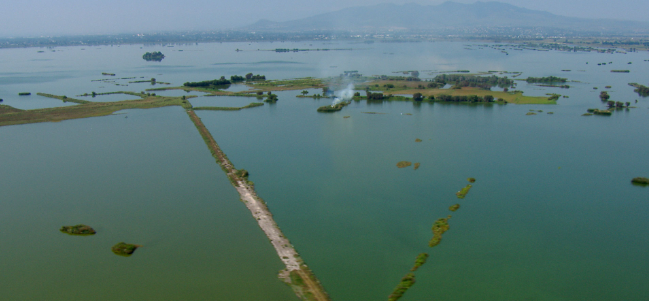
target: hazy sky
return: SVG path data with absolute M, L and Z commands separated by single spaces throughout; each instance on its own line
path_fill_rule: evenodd
M 397 4 L 416 3 L 423 5 L 436 5 L 446 1 L 442 0 L 303 0 L 263 1 L 259 0 L 236 0 L 232 1 L 196 0 L 175 1 L 165 0 L 55 0 L 7 0 L 0 10 L 0 36 L 32 36 L 56 34 L 85 34 L 122 33 L 183 30 L 225 29 L 252 24 L 260 19 L 268 19 L 274 21 L 292 20 L 349 7 L 371 5 L 388 2 Z M 605 18 L 625 20 L 649 21 L 649 0 L 500 0 L 503 2 L 530 9 L 546 11 L 560 15 L 587 18 Z M 476 0 L 454 0 L 463 3 L 472 3 Z

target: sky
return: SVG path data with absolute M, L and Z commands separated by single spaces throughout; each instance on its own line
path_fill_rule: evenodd
M 0 37 L 13 37 L 55 35 L 126 33 L 142 33 L 158 31 L 207 30 L 231 29 L 251 24 L 261 19 L 276 21 L 284 21 L 297 19 L 351 7 L 373 5 L 383 3 L 433 5 L 442 4 L 445 0 L 287 0 L 276 1 L 248 0 L 225 1 L 203 0 L 112 0 L 108 1 L 104 0 L 6 0 L 0 11 Z M 503 2 L 525 8 L 550 12 L 558 15 L 585 18 L 629 20 L 649 22 L 649 0 L 499 0 Z M 453 0 L 460 3 L 474 3 L 476 0 Z

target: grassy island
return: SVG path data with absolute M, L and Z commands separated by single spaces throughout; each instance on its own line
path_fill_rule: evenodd
M 457 197 L 461 199 L 464 199 L 467 193 L 468 193 L 472 186 L 473 185 L 469 184 L 468 185 L 464 187 L 459 191 L 456 194 Z M 532 113 L 532 114 L 536 115 L 533 113 Z
M 350 104 L 345 102 L 341 102 L 334 105 L 330 105 L 324 106 L 318 108 L 317 111 L 318 112 L 330 113 L 339 111 L 347 105 Z
M 387 301 L 395 301 L 401 298 L 406 291 L 415 284 L 415 277 L 414 273 L 408 273 L 407 275 L 402 278 L 400 282 L 397 286 L 389 296 Z
M 429 247 L 434 247 L 438 245 L 441 241 L 442 240 L 442 236 L 445 232 L 449 230 L 450 227 L 448 223 L 448 218 L 449 220 L 451 216 L 450 215 L 446 218 L 441 218 L 436 221 L 435 222 L 432 227 L 433 237 L 429 242 Z
M 397 163 L 397 167 L 400 168 L 404 168 L 412 165 L 412 163 L 408 161 L 401 161 Z
M 61 232 L 72 235 L 92 235 L 96 234 L 96 232 L 92 227 L 82 224 L 77 224 L 79 225 L 69 226 L 63 226 L 60 230 Z
M 131 256 L 138 247 L 142 247 L 141 245 L 129 244 L 122 242 L 120 242 L 112 247 L 111 249 L 113 253 L 120 256 L 124 256 L 126 257 Z
M 649 185 L 649 178 L 643 177 L 635 177 L 637 178 L 633 178 L 631 182 L 634 184 L 642 185 L 645 186 Z

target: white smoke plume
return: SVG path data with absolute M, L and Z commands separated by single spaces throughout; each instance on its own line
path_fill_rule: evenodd
M 349 101 L 352 99 L 354 92 L 354 87 L 353 83 L 350 83 L 345 89 L 338 91 L 335 92 L 335 96 L 333 101 L 332 106 L 334 106 L 342 101 Z

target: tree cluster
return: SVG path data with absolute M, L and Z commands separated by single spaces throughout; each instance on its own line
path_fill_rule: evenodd
M 491 95 L 485 95 L 484 97 L 480 97 L 476 95 L 460 96 L 454 96 L 443 94 L 441 95 L 436 96 L 438 97 L 430 96 L 429 99 L 432 100 L 442 102 L 467 102 L 471 103 L 482 102 L 494 102 L 494 97 Z
M 227 80 L 223 75 L 220 79 L 216 79 L 212 80 L 197 82 L 187 82 L 183 84 L 184 86 L 191 87 L 203 87 L 218 86 L 227 85 L 231 84 L 231 81 Z
M 374 93 L 367 91 L 366 90 L 367 100 L 383 100 L 384 98 L 384 97 L 383 93 Z
M 638 93 L 640 96 L 645 97 L 649 96 L 649 87 L 635 83 L 631 83 L 628 85 L 635 87 L 634 92 Z
M 261 75 L 257 74 L 258 75 L 253 75 L 253 73 L 249 73 L 245 75 L 246 80 L 256 81 L 257 80 L 266 80 L 265 75 Z
M 494 75 L 490 76 L 477 76 L 473 75 L 451 74 L 442 74 L 435 77 L 429 87 L 433 88 L 442 87 L 447 84 L 451 84 L 458 88 L 465 87 L 476 87 L 487 90 L 494 86 L 503 87 L 508 87 L 513 85 L 514 81 L 505 77 L 499 77 Z
M 525 80 L 529 83 L 563 83 L 567 81 L 567 79 L 553 76 L 548 76 L 550 77 L 529 77 Z
M 159 52 L 147 52 L 143 55 L 143 59 L 147 60 L 148 61 L 160 61 L 165 57 L 162 53 L 158 51 Z
M 606 91 L 602 91 L 599 96 L 602 102 L 603 101 L 609 101 L 607 100 L 611 97 L 610 96 Z

